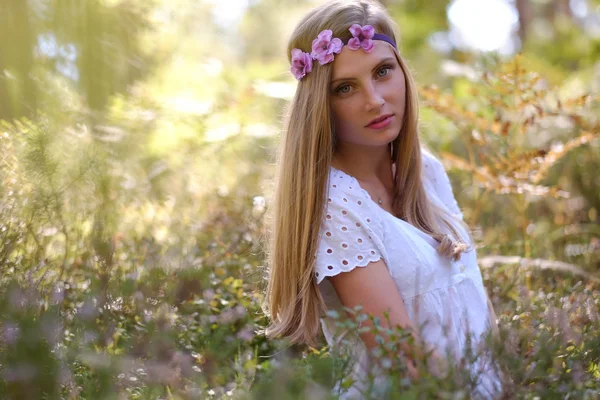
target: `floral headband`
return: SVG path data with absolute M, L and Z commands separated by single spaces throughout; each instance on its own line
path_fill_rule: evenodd
M 304 52 L 300 49 L 296 48 L 292 50 L 292 65 L 290 70 L 297 80 L 299 81 L 308 73 L 312 71 L 312 61 L 316 60 L 322 65 L 328 64 L 334 60 L 334 54 L 340 53 L 343 46 L 347 44 L 349 49 L 354 50 L 362 49 L 368 53 L 374 48 L 373 40 L 381 40 L 386 42 L 397 48 L 394 40 L 387 35 L 376 33 L 371 25 L 362 26 L 358 24 L 353 24 L 349 29 L 353 37 L 343 41 L 338 38 L 333 38 L 333 32 L 328 29 L 321 31 L 318 36 L 312 43 L 312 52 L 308 53 Z

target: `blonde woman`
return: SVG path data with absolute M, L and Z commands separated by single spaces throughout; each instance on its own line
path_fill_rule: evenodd
M 396 42 L 395 25 L 383 7 L 373 0 L 346 1 L 329 2 L 310 11 L 295 28 L 288 45 L 291 72 L 299 83 L 289 109 L 279 154 L 269 247 L 269 280 L 265 307 L 272 320 L 265 333 L 270 337 L 284 337 L 295 343 L 315 344 L 322 330 L 329 345 L 334 347 L 346 333 L 337 331 L 327 311 L 363 305 L 363 312 L 380 317 L 385 327 L 384 311 L 388 311 L 391 325 L 411 329 L 416 340 L 438 356 L 451 354 L 460 359 L 470 334 L 475 343 L 496 324 L 494 313 L 483 285 L 471 234 L 456 203 L 446 172 L 437 158 L 421 147 L 418 128 L 418 103 L 416 86 Z M 365 332 L 356 337 L 355 387 L 345 396 L 361 398 L 361 385 L 368 370 L 375 366 L 368 350 L 377 346 L 373 332 Z M 500 393 L 500 382 L 491 368 L 481 373 L 474 397 L 493 398 Z M 419 379 L 416 369 L 409 363 L 410 377 Z M 405 354 L 419 354 L 417 349 L 405 349 Z

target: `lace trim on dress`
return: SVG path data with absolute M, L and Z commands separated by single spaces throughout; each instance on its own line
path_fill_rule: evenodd
M 381 221 L 373 211 L 372 206 L 359 190 L 363 190 L 368 195 L 364 190 L 346 175 L 332 167 L 326 210 L 321 227 L 321 233 L 319 245 L 316 256 L 315 273 L 317 283 L 321 283 L 325 277 L 334 276 L 342 272 L 348 272 L 357 267 L 364 267 L 373 262 L 383 258 L 383 226 Z

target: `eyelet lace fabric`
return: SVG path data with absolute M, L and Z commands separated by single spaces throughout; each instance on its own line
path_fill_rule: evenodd
M 315 275 L 318 284 L 327 276 L 334 276 L 342 272 L 347 272 L 357 267 L 366 267 L 370 262 L 381 260 L 383 252 L 383 226 L 381 220 L 373 213 L 372 206 L 356 184 L 347 176 L 340 174 L 334 174 L 331 179 L 329 195 L 327 199 L 328 205 L 321 231 L 322 239 L 318 248 Z
M 330 172 L 326 209 L 320 228 L 320 238 L 315 261 L 314 274 L 328 309 L 342 310 L 342 305 L 327 277 L 350 271 L 357 267 L 364 268 L 372 262 L 380 260 L 384 261 L 403 299 L 406 310 L 414 326 L 424 328 L 420 333 L 424 340 L 444 354 L 448 350 L 456 357 L 460 357 L 468 342 L 467 337 L 471 335 L 474 344 L 490 327 L 487 297 L 474 250 L 463 253 L 457 262 L 440 255 L 435 248 L 437 241 L 415 227 L 385 211 L 371 199 L 369 193 L 360 186 L 355 178 L 333 168 Z M 358 336 L 338 328 L 330 318 L 323 316 L 320 322 L 327 342 L 333 349 L 343 341 L 350 341 L 354 360 L 351 373 L 356 382 L 342 398 L 362 398 L 360 391 L 364 389 L 365 377 L 375 366 L 370 364 L 365 346 Z M 422 177 L 425 190 L 430 200 L 459 218 L 464 217 L 454 197 L 451 184 L 442 163 L 426 150 L 422 149 Z M 474 374 L 479 374 L 478 390 L 471 393 L 472 398 L 483 399 L 493 399 L 501 392 L 499 379 L 493 368 L 482 367 L 483 373 L 473 366 Z

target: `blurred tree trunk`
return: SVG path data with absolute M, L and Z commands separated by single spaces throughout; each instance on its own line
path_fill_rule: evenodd
M 570 6 L 570 0 L 553 0 L 548 6 L 550 10 L 551 20 L 557 19 L 557 16 L 562 15 L 572 18 L 573 16 Z
M 8 79 L 4 72 L 8 69 L 4 62 L 0 52 L 0 119 L 7 119 L 13 115 L 13 111 L 9 97 L 9 93 L 8 89 L 7 80 Z
M 541 8 L 541 12 L 537 15 L 553 23 L 559 15 L 567 16 L 569 19 L 573 18 L 573 14 L 570 5 L 570 0 L 553 0 L 544 5 L 538 6 L 534 5 L 531 0 L 516 0 L 516 6 L 519 16 L 519 29 L 518 33 L 521 43 L 525 43 L 527 36 L 527 32 L 532 21 L 535 17 L 534 14 L 535 8 Z
M 34 65 L 33 53 L 35 45 L 35 32 L 32 28 L 27 2 L 20 0 L 3 0 L 0 6 L 0 71 L 4 75 L 0 80 L 0 97 L 4 97 L 0 102 L 0 119 L 11 119 L 17 116 L 31 116 L 36 112 L 37 104 L 37 87 L 31 75 Z M 5 74 L 5 70 L 14 77 L 14 82 Z
M 530 2 L 529 0 L 516 0 L 516 7 L 518 12 L 519 18 L 519 24 L 518 35 L 522 46 L 526 42 L 527 36 L 527 31 L 533 18 L 533 15 Z

